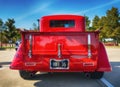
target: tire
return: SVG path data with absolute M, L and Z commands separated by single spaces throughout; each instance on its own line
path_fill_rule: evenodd
M 48 72 L 49 75 L 52 75 L 54 73 L 52 72 Z
M 14 49 L 17 51 L 17 48 Z
M 21 70 L 20 69 L 19 73 L 22 78 L 26 80 L 30 80 L 34 77 L 35 73 L 36 72 L 32 72 Z
M 103 77 L 104 73 L 105 72 L 90 72 L 90 78 L 93 79 L 101 79 Z

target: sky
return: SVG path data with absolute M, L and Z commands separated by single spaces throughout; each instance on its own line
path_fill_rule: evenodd
M 38 24 L 37 19 L 39 19 L 43 16 L 49 15 L 66 14 L 82 15 L 83 16 L 85 15 L 89 17 L 90 20 L 92 20 L 96 15 L 100 17 L 106 15 L 106 11 L 112 9 L 110 8 L 115 7 L 119 9 L 120 12 L 120 0 L 0 0 L 0 17 L 3 21 L 3 22 L 7 21 L 8 18 L 14 18 L 15 22 L 15 26 L 18 28 L 22 28 L 31 29 L 33 28 L 33 23 L 36 23 L 36 25 Z

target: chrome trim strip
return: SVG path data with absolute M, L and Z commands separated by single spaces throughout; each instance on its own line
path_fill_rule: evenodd
M 30 47 L 28 55 L 30 59 L 31 57 L 32 59 L 32 35 L 29 35 L 29 43 Z
M 92 35 L 88 34 L 88 58 L 91 58 L 92 54 L 91 53 L 91 36 Z

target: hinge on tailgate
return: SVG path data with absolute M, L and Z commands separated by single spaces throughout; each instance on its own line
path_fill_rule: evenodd
M 29 53 L 28 54 L 29 58 L 32 58 L 32 35 L 29 35 L 29 47 L 30 45 L 29 49 Z
M 91 53 L 91 36 L 92 35 L 88 34 L 88 58 L 91 58 L 92 54 Z

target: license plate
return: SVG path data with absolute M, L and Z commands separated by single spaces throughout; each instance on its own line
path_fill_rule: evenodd
M 51 59 L 50 62 L 50 69 L 69 69 L 69 60 L 67 59 L 61 60 Z

